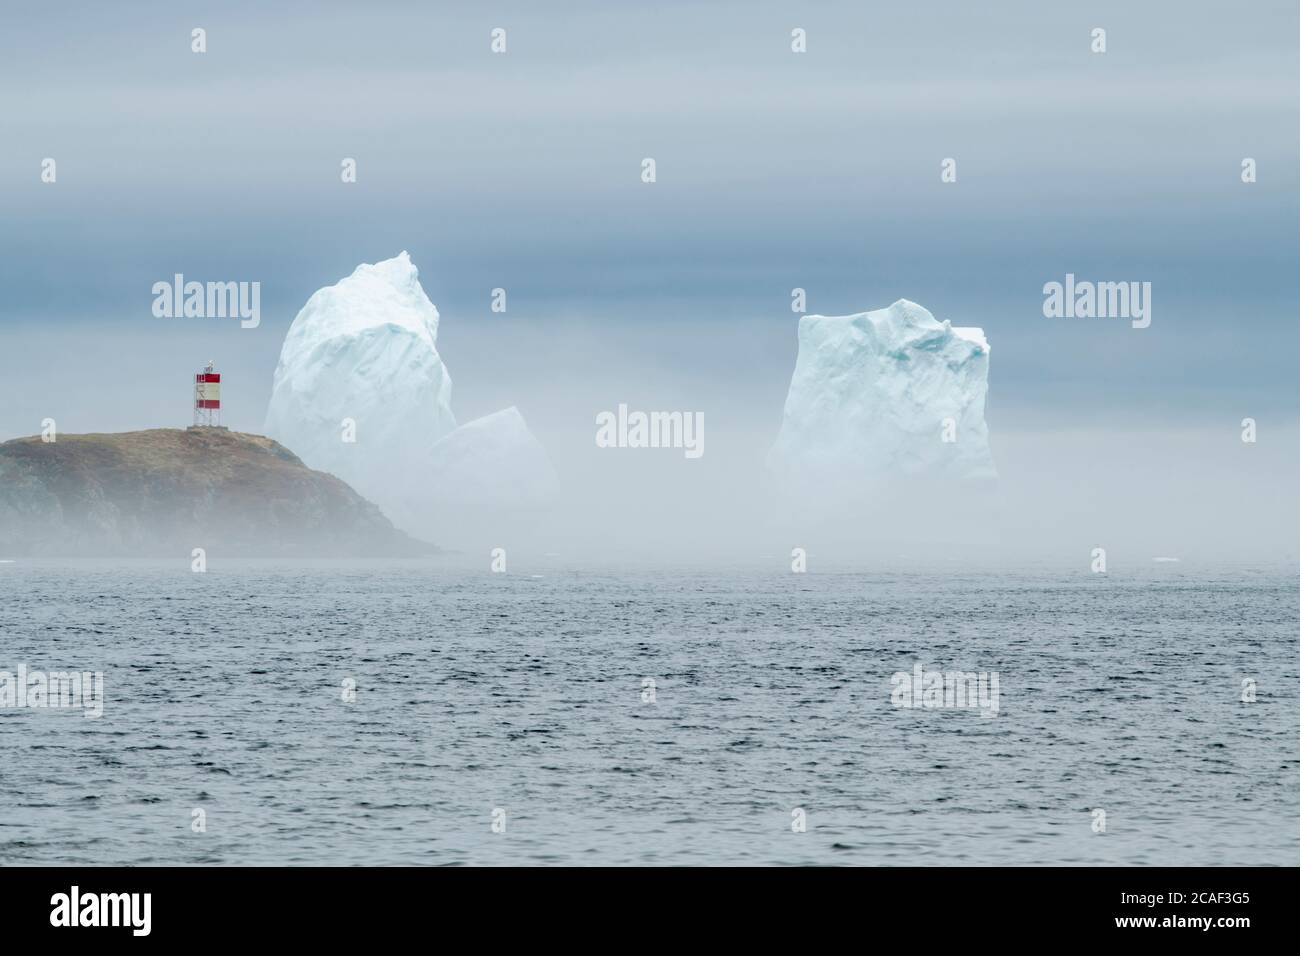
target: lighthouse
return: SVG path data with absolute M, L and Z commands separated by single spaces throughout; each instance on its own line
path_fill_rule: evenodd
M 220 427 L 220 387 L 221 375 L 214 370 L 214 363 L 210 361 L 203 370 L 195 374 L 194 385 L 194 426 Z

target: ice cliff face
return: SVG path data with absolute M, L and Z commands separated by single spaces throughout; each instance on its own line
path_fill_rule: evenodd
M 286 445 L 312 467 L 335 474 L 379 500 L 391 483 L 385 476 L 410 472 L 425 465 L 428 447 L 457 426 L 450 408 L 451 380 L 435 346 L 439 315 L 418 282 L 418 272 L 405 251 L 391 260 L 358 266 L 350 276 L 313 294 L 295 318 L 283 344 L 265 425 L 266 434 Z M 344 441 L 348 422 L 354 423 L 355 442 Z
M 888 308 L 846 316 L 811 315 L 800 318 L 798 333 L 799 349 L 779 435 L 768 457 L 769 468 L 779 477 L 798 480 L 835 481 L 912 476 L 959 477 L 996 477 L 984 415 L 990 348 L 980 328 L 955 328 L 911 301 L 899 300 Z
M 266 434 L 285 444 L 312 467 L 342 477 L 376 503 L 401 527 L 436 535 L 432 516 L 448 502 L 472 500 L 505 507 L 544 500 L 552 492 L 556 477 L 543 451 L 514 407 L 458 427 L 451 409 L 451 379 L 435 347 L 439 315 L 418 281 L 418 272 L 405 251 L 393 259 L 359 266 L 350 276 L 313 294 L 292 323 L 281 351 L 265 426 Z

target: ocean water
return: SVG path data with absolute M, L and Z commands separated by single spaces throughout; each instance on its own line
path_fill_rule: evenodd
M 505 575 L 434 559 L 400 563 L 219 563 L 196 575 L 187 562 L 18 562 L 0 565 L 0 671 L 103 671 L 106 702 L 98 720 L 71 709 L 0 708 L 0 864 L 763 864 L 1300 864 L 1300 581 L 1294 568 L 1208 568 L 1156 563 L 1093 575 L 1084 569 L 822 569 L 794 575 L 780 558 L 766 566 L 601 568 L 514 559 Z M 999 710 L 894 707 L 891 676 L 915 667 L 997 673 Z M 1242 701 L 1244 679 L 1255 680 L 1255 701 Z

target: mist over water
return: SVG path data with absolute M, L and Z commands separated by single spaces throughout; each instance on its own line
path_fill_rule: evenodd
M 711 322 L 650 328 L 572 319 L 538 326 L 444 315 L 438 345 L 453 379 L 453 406 L 460 422 L 516 404 L 558 471 L 562 495 L 551 508 L 527 514 L 439 507 L 436 484 L 425 485 L 430 520 L 404 530 L 447 549 L 483 554 L 497 546 L 527 547 L 530 551 L 681 561 L 695 555 L 729 561 L 801 547 L 827 549 L 844 558 L 957 557 L 977 563 L 1024 556 L 1064 563 L 1086 560 L 1091 547 L 1107 547 L 1114 558 L 1197 557 L 1207 562 L 1296 559 L 1300 498 L 1292 489 L 1300 467 L 1300 427 L 1280 405 L 1212 395 L 1167 404 L 1152 400 L 1097 405 L 1059 383 L 1026 384 L 993 335 L 987 419 L 998 479 L 987 482 L 833 483 L 784 494 L 769 483 L 764 461 L 777 434 L 796 353 L 795 316 L 752 323 L 744 335 Z M 241 348 L 223 352 L 225 337 L 201 322 L 189 328 L 207 333 L 196 349 L 153 336 L 122 352 L 112 390 L 96 396 L 100 352 L 116 335 L 86 328 L 83 349 L 56 352 L 60 362 L 0 408 L 1 438 L 36 433 L 47 414 L 67 433 L 188 425 L 192 355 L 223 354 L 225 422 L 235 430 L 261 432 L 279 340 L 264 336 L 263 329 L 229 333 Z M 623 402 L 633 409 L 700 412 L 704 420 L 702 457 L 688 460 L 681 449 L 597 448 L 596 415 Z M 5 333 L 0 372 L 9 384 L 30 376 L 30 358 L 52 348 L 54 330 L 20 326 Z M 1259 420 L 1257 443 L 1242 443 L 1240 421 L 1249 414 Z M 735 341 L 735 361 L 718 358 L 723 338 Z

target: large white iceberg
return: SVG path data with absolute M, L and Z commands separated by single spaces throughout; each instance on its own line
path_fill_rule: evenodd
M 949 321 L 940 322 L 918 304 L 901 299 L 888 308 L 845 316 L 801 316 L 798 329 L 798 354 L 778 438 L 768 457 L 769 468 L 781 478 L 830 484 L 873 478 L 913 476 L 956 477 L 996 477 L 984 416 L 990 348 L 982 329 L 953 327 Z
M 313 294 L 295 318 L 283 344 L 265 424 L 266 433 L 291 449 L 310 467 L 336 474 L 378 505 L 402 528 L 422 534 L 437 533 L 430 520 L 440 502 L 488 499 L 507 506 L 544 499 L 556 481 L 544 452 L 514 407 L 458 428 L 451 409 L 451 379 L 436 348 L 439 314 L 419 283 L 418 271 L 405 250 L 393 259 L 359 266 L 350 276 Z
M 380 263 L 359 265 L 351 275 L 314 293 L 294 319 L 281 349 L 264 431 L 296 453 L 310 467 L 335 474 L 372 499 L 382 499 L 396 476 L 409 475 L 427 466 L 427 448 L 457 426 L 450 407 L 451 379 L 435 347 L 439 315 L 418 282 L 418 271 L 406 252 Z

